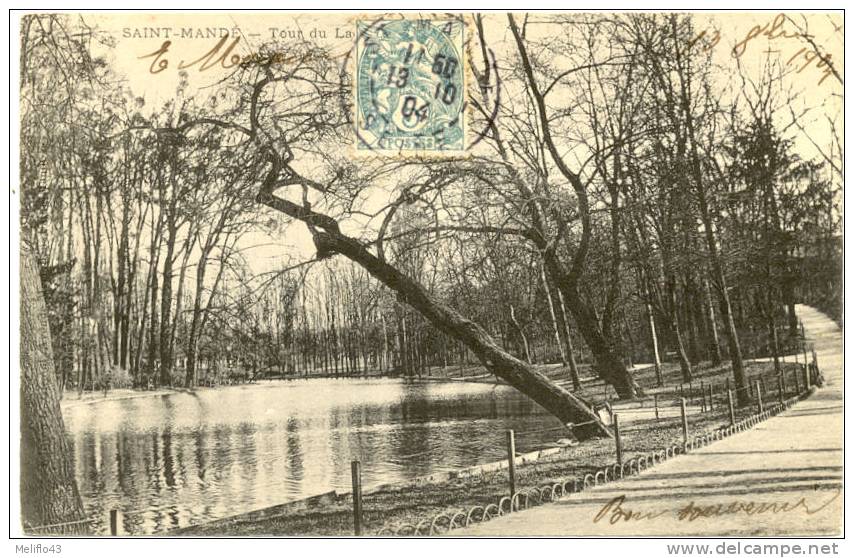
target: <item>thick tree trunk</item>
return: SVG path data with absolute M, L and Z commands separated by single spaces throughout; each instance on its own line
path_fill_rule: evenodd
M 684 294 L 684 312 L 685 322 L 688 332 L 688 354 L 691 365 L 695 367 L 702 359 L 702 352 L 700 348 L 700 339 L 699 322 L 697 319 L 695 290 L 690 279 L 686 283 L 686 288 Z
M 20 278 L 21 326 L 21 450 L 21 509 L 24 528 L 75 522 L 84 519 L 84 510 L 74 476 L 71 448 L 65 433 L 54 369 L 54 364 L 46 309 L 36 262 L 28 246 L 23 242 L 21 246 Z M 53 533 L 82 534 L 88 532 L 88 523 L 78 523 L 47 531 Z
M 642 391 L 602 331 L 594 310 L 588 303 L 583 300 L 574 285 L 564 278 L 558 285 L 567 304 L 575 319 L 578 329 L 592 353 L 595 360 L 595 367 L 599 377 L 604 380 L 613 387 L 621 399 L 632 399 L 638 396 Z M 559 270 L 553 270 L 553 276 L 560 276 Z

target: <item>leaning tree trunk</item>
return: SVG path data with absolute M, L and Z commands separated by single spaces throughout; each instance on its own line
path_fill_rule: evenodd
M 36 526 L 63 524 L 84 520 L 84 510 L 75 479 L 70 445 L 66 435 L 60 408 L 47 315 L 37 264 L 26 242 L 22 242 L 20 270 L 21 372 L 21 445 L 20 454 L 21 476 L 21 512 L 25 530 Z M 88 523 L 78 523 L 51 529 L 50 533 L 69 533 L 80 534 L 88 531 Z
M 374 277 L 398 294 L 399 298 L 415 309 L 441 331 L 465 344 L 478 358 L 486 368 L 553 414 L 565 424 L 572 427 L 575 434 L 580 440 L 599 436 L 612 437 L 611 432 L 590 406 L 567 390 L 555 384 L 532 367 L 504 351 L 486 332 L 482 327 L 431 296 L 422 285 L 368 250 L 362 243 L 342 233 L 334 219 L 274 195 L 278 172 L 275 166 L 256 197 L 258 202 L 306 223 L 311 228 L 319 259 L 340 254 L 360 265 Z

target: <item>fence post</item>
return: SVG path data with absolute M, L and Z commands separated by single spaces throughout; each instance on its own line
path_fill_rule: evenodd
M 804 380 L 805 384 L 804 391 L 808 391 L 811 385 L 811 380 L 810 376 L 809 365 L 805 363 L 803 368 L 804 374 Z
M 793 378 L 794 376 L 795 392 L 795 396 L 799 395 L 801 390 L 800 389 L 800 385 L 799 372 L 800 366 L 797 366 L 794 371 Z
M 351 464 L 353 502 L 354 534 L 361 537 L 362 531 L 362 497 L 361 474 L 361 466 L 359 460 L 354 460 Z
M 110 532 L 111 536 L 118 536 L 118 510 L 112 508 L 109 513 L 110 527 Z
M 654 394 L 654 402 L 655 416 L 656 420 L 659 420 L 658 398 L 657 394 Z
M 714 410 L 714 395 L 713 386 L 711 383 L 708 385 L 709 401 L 709 410 L 712 411 Z
M 681 400 L 681 413 L 682 425 L 683 443 L 683 447 L 687 452 L 688 436 L 688 423 L 686 411 L 686 401 L 683 397 Z
M 728 404 L 730 424 L 731 426 L 735 426 L 735 417 L 733 397 L 732 390 L 728 389 L 727 392 Z
M 779 401 L 781 408 L 785 402 L 784 384 L 783 377 L 782 373 L 778 378 L 778 387 Z
M 513 512 L 513 498 L 516 492 L 516 480 L 515 461 L 516 457 L 515 446 L 515 438 L 514 431 L 511 429 L 507 431 L 507 448 L 508 454 L 509 476 L 510 498 L 511 500 L 510 511 Z
M 706 412 L 708 409 L 706 401 L 706 394 L 705 385 L 702 381 L 700 384 L 701 404 L 701 412 Z
M 762 394 L 761 385 L 759 380 L 755 380 L 755 387 L 756 397 L 758 412 L 761 413 L 764 411 L 762 398 Z
M 622 446 L 620 429 L 619 424 L 619 415 L 615 413 L 613 422 L 614 428 L 615 439 L 616 449 L 616 458 L 618 466 L 622 466 L 623 462 L 622 455 Z

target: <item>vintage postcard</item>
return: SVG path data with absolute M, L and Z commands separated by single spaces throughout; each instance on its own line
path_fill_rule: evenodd
M 843 535 L 843 292 L 844 28 L 842 11 L 513 12 L 15 12 L 12 17 L 13 239 L 12 414 L 11 535 L 32 537 L 311 537 L 810 537 Z

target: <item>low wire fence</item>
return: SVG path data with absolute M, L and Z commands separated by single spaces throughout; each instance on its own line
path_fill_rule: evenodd
M 612 461 L 593 470 L 527 486 L 523 486 L 523 477 L 515 470 L 520 460 L 516 454 L 515 443 L 519 436 L 531 433 L 507 431 L 506 493 L 495 500 L 459 508 L 452 508 L 426 516 L 417 521 L 389 521 L 375 532 L 375 536 L 419 536 L 440 535 L 488 521 L 495 518 L 567 497 L 600 485 L 636 475 L 657 464 L 744 431 L 789 408 L 792 404 L 809 395 L 822 381 L 816 354 L 812 351 L 812 361 L 784 368 L 780 371 L 752 376 L 744 387 L 731 389 L 729 381 L 688 383 L 663 392 L 637 406 L 609 406 L 607 419 L 614 435 Z M 679 430 L 679 436 L 652 450 L 637 450 L 639 440 L 649 435 L 652 429 L 662 427 Z M 655 418 L 630 422 L 621 422 L 620 417 L 640 411 L 648 413 Z M 365 531 L 361 524 L 364 505 L 360 502 L 358 515 L 354 515 L 354 525 L 360 524 L 359 532 Z M 361 497 L 354 490 L 354 500 Z

